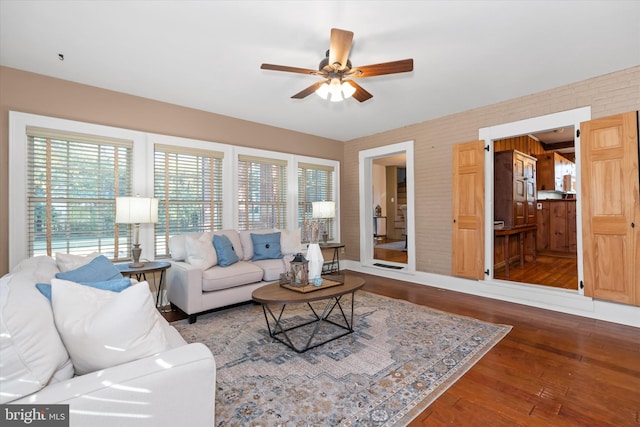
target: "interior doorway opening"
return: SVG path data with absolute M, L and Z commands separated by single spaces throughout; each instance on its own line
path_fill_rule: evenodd
M 415 251 L 413 213 L 414 200 L 413 165 L 413 141 L 405 142 L 363 151 L 359 155 L 360 171 L 360 252 L 362 265 L 378 269 L 383 269 L 401 272 L 415 272 Z
M 489 280 L 498 280 L 567 289 L 582 292 L 579 285 L 582 279 L 582 259 L 580 183 L 580 151 L 579 136 L 576 131 L 582 121 L 590 120 L 590 107 L 573 110 L 506 124 L 480 130 L 480 136 L 490 148 L 485 158 L 486 212 L 487 222 L 484 235 L 491 237 L 485 240 L 485 265 L 489 273 Z M 502 157 L 509 156 L 508 152 L 514 153 L 512 162 L 498 160 Z M 504 174 L 502 170 L 513 164 L 513 175 Z M 505 201 L 503 195 L 510 190 L 514 199 Z M 504 213 L 512 208 L 512 219 Z M 521 174 L 518 165 L 520 161 L 524 166 Z

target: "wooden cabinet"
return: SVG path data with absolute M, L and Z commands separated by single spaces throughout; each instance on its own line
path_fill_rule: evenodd
M 537 219 L 537 225 L 536 248 L 538 252 L 565 255 L 575 255 L 577 251 L 576 207 L 576 199 L 564 200 L 548 200 L 538 201 L 542 208 L 538 210 Z
M 530 225 L 536 225 L 536 158 L 527 155 L 516 150 L 495 152 L 494 175 L 494 220 L 503 221 L 506 228 Z
M 566 191 L 563 184 L 563 179 L 565 175 L 571 175 L 575 176 L 575 164 L 561 155 L 555 152 L 545 152 L 545 153 L 534 155 L 537 159 L 537 191 Z

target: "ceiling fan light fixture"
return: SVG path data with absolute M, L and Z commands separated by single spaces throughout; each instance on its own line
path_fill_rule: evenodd
M 326 83 L 324 83 L 314 92 L 323 99 L 327 100 L 329 93 L 329 85 Z
M 332 78 L 329 85 L 329 92 L 331 95 L 331 101 L 334 102 L 339 102 L 343 100 L 344 99 L 342 95 L 342 87 L 340 79 L 336 78 Z
M 352 85 L 347 82 L 343 82 L 342 85 L 342 91 L 344 96 L 344 100 L 349 98 L 354 94 L 356 90 Z

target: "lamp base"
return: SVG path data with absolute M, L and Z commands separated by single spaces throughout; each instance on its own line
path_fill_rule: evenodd
M 141 262 L 140 261 L 140 257 L 142 250 L 140 247 L 140 244 L 134 244 L 132 250 L 133 262 L 129 264 L 130 269 L 131 268 L 139 268 L 144 266 L 145 264 Z

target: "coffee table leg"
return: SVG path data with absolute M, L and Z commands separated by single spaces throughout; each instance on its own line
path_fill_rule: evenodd
M 351 308 L 350 323 L 340 302 L 342 296 L 329 298 L 320 317 L 310 303 L 306 303 L 316 319 L 302 324 L 293 326 L 285 329 L 281 322 L 282 316 L 286 307 L 285 303 L 277 317 L 267 304 L 262 304 L 263 310 L 270 336 L 298 353 L 303 353 L 308 350 L 342 337 L 353 332 L 354 318 L 354 307 L 355 291 L 351 295 Z M 313 330 L 305 346 L 299 349 L 294 344 L 286 332 L 311 324 L 315 323 Z M 313 345 L 311 344 L 317 333 L 323 321 L 334 325 L 346 330 L 345 332 Z M 342 325 L 327 318 L 332 312 L 338 306 L 346 325 Z M 274 324 L 273 329 L 269 318 L 270 316 Z M 283 336 L 285 340 L 281 339 L 279 335 Z

